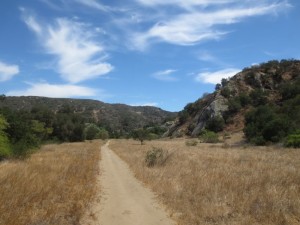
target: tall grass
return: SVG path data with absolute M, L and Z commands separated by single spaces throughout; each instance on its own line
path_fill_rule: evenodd
M 280 225 L 288 224 L 293 225 L 300 224 L 300 150 L 248 147 L 250 148 L 222 148 L 222 144 L 201 144 L 192 148 L 186 145 L 184 140 L 160 141 L 153 141 L 141 146 L 135 141 L 120 140 L 111 142 L 110 147 L 129 164 L 136 176 L 154 190 L 162 201 L 166 204 L 180 224 L 185 225 L 208 224 L 253 225 L 257 224 Z M 172 155 L 163 166 L 148 168 L 144 161 L 146 152 L 155 147 L 167 150 Z
M 96 177 L 98 173 L 98 168 L 100 142 L 96 141 L 91 143 L 81 143 L 54 145 L 48 145 L 43 147 L 40 151 L 24 161 L 4 162 L 0 163 L 0 225 L 37 225 L 70 224 L 74 225 L 78 224 L 85 211 L 88 207 L 91 200 L 95 194 L 95 187 Z

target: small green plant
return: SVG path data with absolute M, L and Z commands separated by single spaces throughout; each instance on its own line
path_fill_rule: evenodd
M 288 135 L 287 140 L 286 138 L 285 146 L 288 147 L 300 148 L 300 133 L 296 134 L 294 134 Z
M 145 162 L 147 167 L 154 167 L 156 165 L 163 165 L 169 157 L 169 155 L 168 151 L 164 150 L 160 148 L 153 147 L 152 150 L 147 151 L 145 158 Z
M 218 143 L 219 141 L 218 134 L 214 133 L 216 132 L 204 130 L 200 133 L 199 139 L 204 143 Z
M 188 140 L 185 142 L 186 146 L 197 146 L 198 142 L 197 140 Z

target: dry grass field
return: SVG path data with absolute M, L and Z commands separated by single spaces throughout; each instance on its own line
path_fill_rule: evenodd
M 74 225 L 78 224 L 85 211 L 89 205 L 90 200 L 94 197 L 96 191 L 95 188 L 96 177 L 99 172 L 98 164 L 100 159 L 100 147 L 103 142 L 97 141 L 92 142 L 55 145 L 48 145 L 43 147 L 40 151 L 24 161 L 4 162 L 0 163 L 0 225 L 61 225 L 70 224 Z
M 136 176 L 157 193 L 159 199 L 171 210 L 171 214 L 178 220 L 180 225 L 203 225 L 207 224 L 249 225 L 261 224 L 276 225 L 300 225 L 300 149 L 282 149 L 267 147 L 240 147 L 225 148 L 220 144 L 199 144 L 195 146 L 186 146 L 185 140 L 181 140 L 152 141 L 140 146 L 139 141 L 127 140 L 117 140 L 111 141 L 110 148 L 129 164 Z M 146 167 L 145 158 L 146 152 L 155 147 L 168 151 L 169 157 L 163 165 L 157 165 L 150 168 Z

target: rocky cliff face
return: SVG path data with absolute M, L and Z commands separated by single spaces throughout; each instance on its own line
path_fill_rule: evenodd
M 241 131 L 243 128 L 244 114 L 252 107 L 254 107 L 258 104 L 270 103 L 280 104 L 282 94 L 279 89 L 285 84 L 293 82 L 300 79 L 300 60 L 283 60 L 281 61 L 272 61 L 248 68 L 245 69 L 231 78 L 222 80 L 222 84 L 218 84 L 214 93 L 204 96 L 193 103 L 189 103 L 178 115 L 176 121 L 172 124 L 170 124 L 169 129 L 165 136 L 171 136 L 175 137 L 187 135 L 197 137 L 202 130 L 206 128 L 211 121 L 217 121 L 220 123 L 224 123 L 223 129 L 227 131 Z

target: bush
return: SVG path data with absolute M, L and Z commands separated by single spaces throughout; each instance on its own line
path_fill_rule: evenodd
M 6 133 L 3 131 L 9 126 L 5 118 L 1 115 L 0 116 L 0 160 L 7 157 L 11 155 L 11 152 L 10 143 Z
M 225 123 L 224 119 L 222 119 L 224 118 L 220 116 L 216 116 L 212 118 L 211 118 L 207 121 L 206 128 L 207 129 L 214 132 L 219 132 L 223 130 Z
M 231 94 L 231 92 L 229 88 L 227 87 L 225 87 L 221 89 L 221 95 L 225 97 L 225 98 L 229 98 Z
M 256 89 L 254 90 L 250 93 L 250 95 L 251 101 L 253 106 L 265 105 L 268 101 L 267 97 L 267 93 L 265 92 L 261 89 Z
M 215 132 L 211 131 L 203 130 L 201 133 L 199 138 L 202 142 L 207 143 L 218 143 L 219 141 L 218 136 Z
M 232 114 L 230 115 L 237 113 L 242 108 L 241 103 L 239 98 L 231 98 L 230 100 L 229 98 L 228 105 L 228 110 L 229 114 Z
M 281 141 L 285 137 L 286 137 L 289 132 L 291 125 L 291 121 L 287 116 L 280 114 L 276 113 L 276 108 L 266 105 L 264 106 L 260 106 L 248 112 L 245 116 L 245 125 L 244 132 L 247 140 L 257 145 L 263 145 L 267 142 L 277 142 Z
M 10 145 L 9 140 L 6 135 L 0 134 L 0 160 L 8 157 L 11 155 L 11 149 Z
M 198 142 L 197 140 L 188 140 L 185 142 L 186 146 L 197 146 Z
M 189 118 L 189 114 L 187 110 L 184 110 L 178 113 L 179 120 L 180 125 L 181 124 L 185 123 L 188 119 Z
M 241 106 L 244 107 L 251 103 L 251 99 L 247 94 L 243 93 L 238 96 Z
M 154 167 L 156 165 L 163 165 L 169 157 L 169 155 L 168 151 L 164 150 L 160 148 L 153 147 L 152 150 L 147 151 L 145 158 L 145 162 L 148 168 L 149 167 Z
M 287 138 L 286 144 L 285 144 L 287 147 L 291 147 L 298 148 L 300 147 L 300 134 L 296 135 L 298 134 L 293 134 L 295 135 L 289 135 Z
M 98 126 L 94 124 L 90 124 L 85 128 L 84 132 L 86 140 L 92 140 L 98 138 L 97 136 L 100 130 Z
M 97 134 L 97 138 L 100 138 L 101 140 L 105 140 L 109 138 L 109 134 L 107 130 L 103 128 L 99 128 L 99 130 Z
M 300 146 L 300 132 L 297 133 L 299 134 L 292 134 L 288 135 L 287 139 L 286 140 L 285 145 L 286 147 L 290 147 L 299 148 Z

